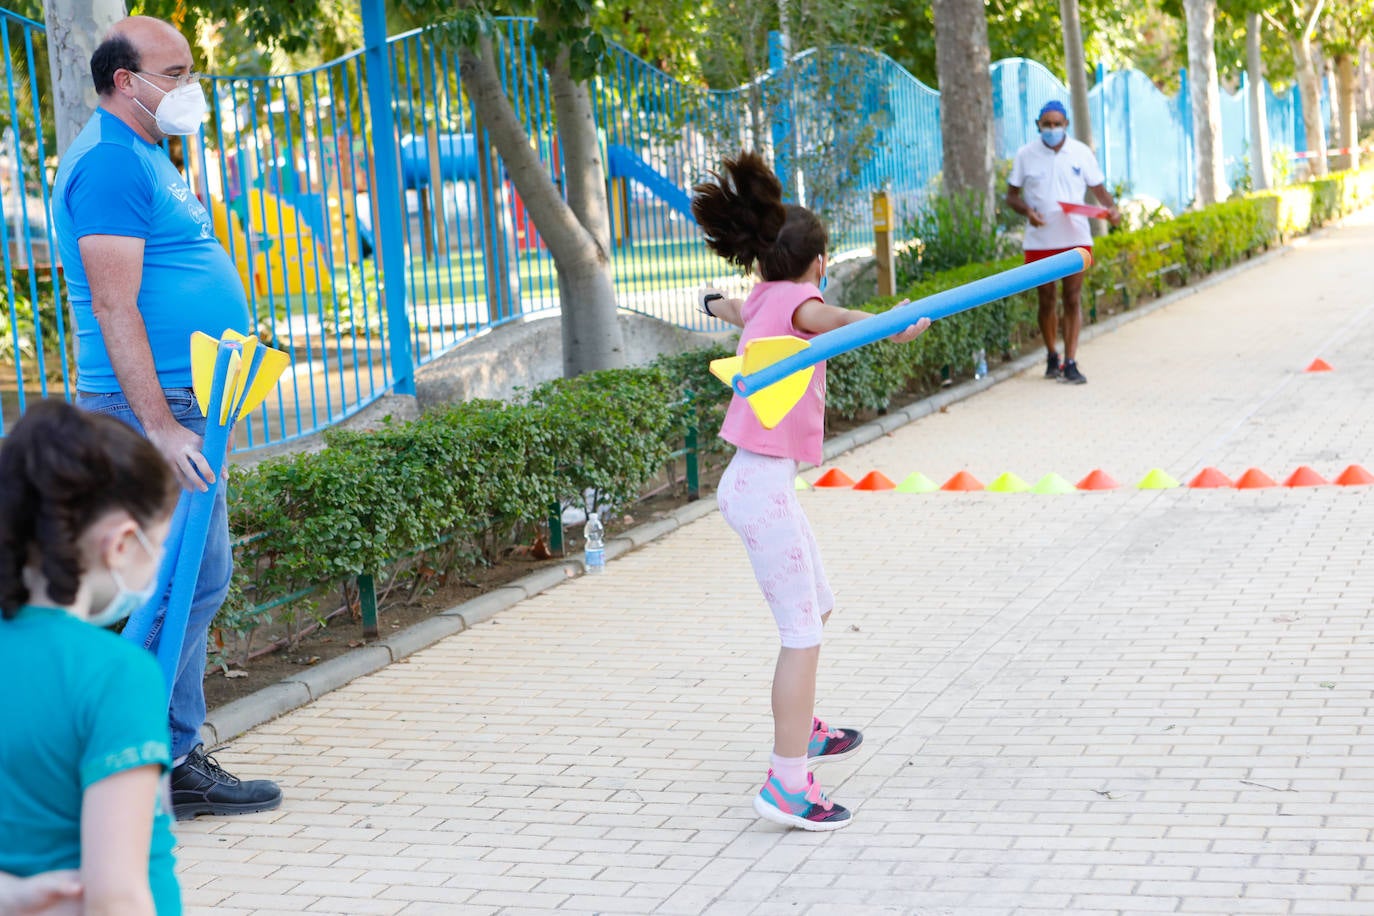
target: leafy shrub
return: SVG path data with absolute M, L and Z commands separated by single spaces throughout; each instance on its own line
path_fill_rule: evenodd
M 714 434 L 723 423 L 724 415 L 732 396 L 731 390 L 710 374 L 710 361 L 735 355 L 735 348 L 733 340 L 730 346 L 719 344 L 678 354 L 662 355 L 652 363 L 652 367 L 664 374 L 672 390 L 680 393 L 684 399 L 690 398 L 690 405 L 683 411 L 679 428 L 672 433 L 672 439 L 686 438 L 688 422 L 694 422 L 697 429 L 705 432 L 698 438 L 699 448 L 705 454 L 721 454 L 727 450 L 727 445 Z
M 626 505 L 660 471 L 674 447 L 665 433 L 682 429 L 685 407 L 671 392 L 667 376 L 656 368 L 608 370 L 542 384 L 528 394 L 528 404 L 539 411 L 538 423 L 555 447 L 561 498 L 577 502 L 585 492 L 593 494 L 589 511 Z
M 896 268 L 899 286 L 906 286 L 937 273 L 965 265 L 996 260 L 1008 256 L 1014 242 L 1000 230 L 989 215 L 984 213 L 982 203 L 976 195 L 958 195 L 932 194 L 923 207 L 905 226 L 905 236 L 916 241 L 898 252 Z

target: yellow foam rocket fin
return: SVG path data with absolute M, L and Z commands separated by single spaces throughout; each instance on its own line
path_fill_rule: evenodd
M 237 416 L 241 417 L 258 407 L 275 388 L 280 378 L 290 364 L 290 357 L 286 352 L 269 347 L 261 346 L 261 361 L 256 373 L 249 383 L 238 410 Z
M 202 415 L 208 416 L 210 398 L 212 391 L 219 341 L 205 333 L 193 332 L 191 339 L 191 366 L 194 392 Z
M 710 372 L 729 387 L 733 387 L 733 380 L 735 376 L 743 373 L 743 356 L 733 356 L 712 360 L 709 365 Z
M 243 345 L 242 368 L 229 400 L 234 409 L 232 419 L 239 419 L 258 407 L 274 389 L 291 362 L 290 356 L 284 351 L 267 346 L 256 335 L 240 333 L 227 328 L 221 335 L 221 339 L 236 341 Z
M 767 429 L 775 428 L 801 399 L 807 390 L 814 373 L 814 366 L 808 366 L 747 397 L 747 401 L 762 425 Z M 748 375 L 808 348 L 811 344 L 792 335 L 754 339 L 748 343 L 743 358 L 743 374 Z
M 748 342 L 743 355 L 715 360 L 710 363 L 711 373 L 732 387 L 736 375 L 747 376 L 809 347 L 808 341 L 788 335 L 754 339 Z M 773 429 L 802 398 L 814 374 L 814 365 L 794 373 L 748 396 L 746 400 L 763 426 L 768 429 Z

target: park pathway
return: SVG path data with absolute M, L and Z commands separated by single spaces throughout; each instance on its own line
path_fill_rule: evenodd
M 1374 563 L 1365 548 L 1374 524 L 1374 487 L 1135 490 L 1152 467 L 1185 481 L 1208 464 L 1234 477 L 1253 465 L 1279 480 L 1304 463 L 1330 478 L 1351 463 L 1374 464 L 1374 214 L 1368 210 L 1290 251 L 1086 344 L 1079 360 L 1091 383 L 1074 389 L 1026 372 L 836 460 L 853 478 L 876 468 L 897 481 L 917 470 L 939 482 L 965 468 L 985 482 L 1008 470 L 1031 482 L 1052 471 L 1074 482 L 1099 467 L 1124 485 L 1117 490 L 1056 495 L 815 491 L 802 493 L 840 600 L 822 656 L 819 714 L 867 733 L 863 754 L 818 771 L 831 796 L 858 811 L 852 827 L 829 835 L 787 832 L 755 818 L 749 803 L 767 764 L 774 631 L 737 540 L 715 512 L 611 564 L 605 576 L 571 581 L 235 740 L 219 757 L 237 772 L 280 779 L 288 798 L 280 812 L 180 825 L 180 870 L 190 913 L 476 914 L 481 913 L 861 914 L 1374 913 L 1374 625 Z M 1302 372 L 1319 355 L 1335 372 Z

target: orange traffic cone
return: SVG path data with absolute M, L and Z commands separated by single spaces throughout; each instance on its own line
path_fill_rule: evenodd
M 844 472 L 837 468 L 832 468 L 815 481 L 813 485 L 814 488 L 836 488 L 853 487 L 854 481 Z
M 1305 487 L 1327 485 L 1328 481 L 1309 466 L 1303 465 L 1294 471 L 1284 482 L 1284 487 Z
M 1309 373 L 1318 372 L 1327 372 L 1334 371 L 1331 365 L 1321 358 L 1317 358 L 1312 361 L 1304 371 Z
M 960 471 L 952 477 L 940 488 L 945 491 L 960 492 L 984 491 L 984 485 L 967 471 Z
M 1116 489 L 1121 485 L 1105 472 L 1099 469 L 1095 469 L 1091 472 L 1076 485 L 1078 489 L 1087 491 Z
M 1249 489 L 1268 488 L 1277 486 L 1276 482 L 1261 470 L 1252 467 L 1246 470 L 1237 480 L 1234 486 L 1238 489 Z
M 1196 475 L 1187 485 L 1191 488 L 1228 488 L 1234 486 L 1233 481 L 1223 473 L 1214 467 L 1208 466 Z
M 1334 483 L 1344 486 L 1367 485 L 1374 483 L 1374 475 L 1358 464 L 1351 464 L 1339 476 L 1335 478 Z
M 853 485 L 853 489 L 858 490 L 875 491 L 896 489 L 896 485 L 893 481 L 880 472 L 875 470 L 866 475 Z

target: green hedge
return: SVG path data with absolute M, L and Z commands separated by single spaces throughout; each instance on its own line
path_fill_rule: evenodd
M 238 551 L 235 589 L 217 625 L 241 636 L 268 618 L 248 604 L 314 587 L 338 587 L 360 573 L 386 573 L 397 561 L 445 542 L 448 562 L 475 564 L 490 561 L 542 519 L 555 500 L 579 502 L 588 489 L 602 502 L 623 507 L 658 474 L 671 452 L 681 447 L 690 417 L 695 415 L 704 451 L 723 450 L 716 435 L 731 391 L 709 375 L 708 361 L 733 351 L 722 346 L 660 359 L 648 368 L 600 372 L 540 385 L 517 403 L 479 401 L 460 404 L 373 432 L 330 432 L 324 451 L 286 456 L 234 474 L 230 526 L 248 538 Z M 1140 231 L 1110 234 L 1095 244 L 1097 262 L 1086 285 L 1086 302 L 1094 316 L 1119 310 L 1374 201 L 1373 168 L 1218 204 Z M 912 345 L 878 342 L 830 360 L 827 401 L 832 415 L 851 419 L 886 408 L 903 391 L 935 384 L 946 366 L 969 366 L 976 348 L 1007 353 L 1038 337 L 1034 291 L 943 320 Z M 940 272 L 904 291 L 913 300 L 1016 266 L 1018 258 Z M 899 299 L 874 300 L 864 308 L 883 312 Z
M 473 401 L 428 413 L 415 422 L 388 424 L 378 431 L 326 433 L 326 449 L 272 460 L 234 475 L 230 506 L 232 531 L 249 535 L 236 553 L 236 606 L 226 611 L 225 629 L 243 635 L 253 622 L 244 604 L 315 586 L 338 585 L 361 573 L 385 573 L 395 562 L 441 543 L 468 564 L 489 562 L 559 500 L 580 503 L 588 489 L 599 506 L 624 506 L 663 468 L 670 452 L 679 447 L 689 419 L 677 382 L 659 368 L 599 372 L 537 386 L 520 402 Z

